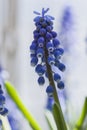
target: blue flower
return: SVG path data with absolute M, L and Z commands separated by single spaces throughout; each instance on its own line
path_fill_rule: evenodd
M 33 41 L 30 47 L 30 51 L 33 53 L 35 53 L 36 47 L 36 43 L 34 42 Z
M 47 32 L 46 34 L 46 38 L 48 41 L 52 39 L 53 37 L 51 33 Z
M 10 95 L 6 94 L 6 106 L 8 107 L 9 111 L 8 115 L 7 116 L 8 120 L 12 130 L 19 130 L 20 129 L 22 125 L 20 121 L 21 120 L 22 120 L 21 114 L 19 110 L 13 101 L 9 96 Z
M 46 29 L 45 28 L 41 28 L 40 31 L 40 35 L 43 36 L 46 34 Z
M 57 86 L 59 89 L 63 89 L 64 88 L 64 84 L 63 81 L 61 81 L 57 83 Z
M 54 31 L 51 32 L 51 33 L 54 39 L 55 38 L 57 37 L 57 33 Z
M 32 64 L 31 65 L 35 66 L 35 72 L 39 75 L 38 82 L 41 86 L 42 85 L 45 83 L 45 78 L 43 77 L 48 77 L 49 80 L 48 68 L 54 66 L 61 71 L 64 71 L 65 69 L 65 65 L 59 61 L 64 52 L 64 51 L 60 46 L 60 42 L 57 38 L 57 34 L 53 29 L 53 23 L 54 17 L 47 15 L 45 14 L 48 12 L 49 8 L 46 9 L 46 11 L 43 7 L 42 12 L 43 13 L 40 13 L 36 11 L 33 12 L 37 15 L 39 15 L 34 18 L 34 21 L 36 28 L 33 32 L 33 37 L 34 39 L 30 46 L 30 55 L 34 55 L 35 55 L 34 57 L 32 56 L 31 57 Z M 61 77 L 60 75 L 53 72 L 52 71 L 53 79 L 53 80 L 57 82 L 58 83 L 60 82 L 61 84 Z M 53 88 L 50 82 L 50 79 L 49 81 L 49 85 L 46 90 L 46 91 L 50 97 L 51 96 L 53 95 Z M 60 88 L 59 86 L 58 88 Z
M 70 6 L 66 6 L 63 12 L 61 20 L 61 25 L 60 32 L 59 36 L 60 40 L 61 41 L 65 51 L 68 52 L 70 52 L 71 47 L 70 49 L 71 45 L 73 48 L 74 42 L 73 41 L 75 40 L 74 37 L 73 33 L 74 35 L 74 24 L 75 24 L 73 12 L 72 8 Z
M 47 101 L 46 108 L 47 109 L 51 111 L 52 111 L 52 107 L 54 102 L 53 97 L 47 97 Z
M 60 51 L 57 49 L 54 50 L 54 55 L 57 60 L 59 60 L 60 59 L 62 54 L 61 51 Z
M 2 127 L 2 121 L 0 119 L 0 130 Z
M 37 42 L 39 43 L 37 44 L 44 43 L 45 39 L 44 41 L 44 37 L 39 37 Z
M 3 92 L 1 84 L 0 85 L 0 93 L 1 91 L 0 96 L 0 115 L 5 116 L 8 114 L 8 110 L 9 109 L 5 108 L 5 97 L 3 96 Z M 0 119 L 0 121 L 0 127 L 2 124 Z
M 34 66 L 38 63 L 38 58 L 35 56 L 34 55 L 31 59 L 31 65 Z
M 0 67 L 0 115 L 5 116 L 8 114 L 8 110 L 5 106 L 5 102 L 6 104 L 5 100 L 6 101 L 5 99 L 4 92 L 2 89 L 4 81 L 2 74 L 3 70 L 1 66 Z M 0 122 L 0 128 L 2 124 L 2 123 L 1 119 Z
M 64 14 L 62 18 L 62 22 L 60 23 L 62 23 L 62 27 L 65 31 L 70 30 L 73 24 L 73 20 L 71 7 L 67 6 L 64 11 Z
M 46 29 L 48 32 L 51 32 L 53 28 L 52 24 L 51 26 L 47 26 Z
M 55 63 L 55 57 L 54 59 L 53 55 L 49 55 L 48 58 L 48 64 L 50 65 L 54 65 Z
M 55 48 L 58 48 L 60 44 L 59 40 L 55 38 L 54 40 L 53 38 L 53 44 Z
M 57 83 L 58 82 L 61 80 L 61 76 L 57 73 L 54 73 L 54 79 Z
M 0 112 L 1 115 L 6 116 L 8 113 L 8 109 L 7 108 L 3 108 L 3 111 Z
M 38 48 L 36 52 L 37 57 L 40 58 L 38 57 L 43 57 L 44 53 L 44 50 L 42 48 Z
M 49 85 L 48 87 L 47 85 L 46 91 L 49 97 L 53 96 L 53 90 L 54 92 L 53 86 Z
M 64 71 L 65 69 L 65 65 L 63 63 L 59 63 L 58 66 L 59 70 Z
M 0 102 L 1 104 L 5 104 L 5 98 L 1 93 L 0 95 Z M 0 88 L 1 90 L 1 85 Z
M 45 72 L 44 66 L 43 66 L 40 64 L 38 64 L 35 69 L 35 70 L 39 76 L 43 75 Z
M 48 51 L 49 52 L 53 52 L 54 48 L 53 43 L 52 42 L 48 42 L 46 46 L 46 47 Z
M 45 80 L 43 76 L 42 76 L 38 78 L 38 81 L 39 85 L 43 85 L 45 82 Z

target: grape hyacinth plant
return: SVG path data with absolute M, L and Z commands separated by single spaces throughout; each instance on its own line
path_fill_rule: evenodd
M 61 61 L 61 56 L 63 55 L 64 51 L 60 46 L 60 42 L 57 38 L 57 34 L 54 30 L 53 32 L 53 23 L 54 17 L 45 14 L 48 12 L 49 8 L 48 7 L 45 11 L 44 7 L 42 10 L 42 14 L 41 14 L 38 12 L 34 11 L 35 14 L 37 15 L 39 15 L 34 18 L 34 21 L 36 28 L 33 32 L 33 36 L 34 40 L 32 42 L 30 46 L 30 50 L 31 54 L 30 53 L 31 58 L 31 62 L 30 60 L 31 66 L 35 67 L 35 71 L 38 75 L 38 83 L 39 85 L 43 85 L 45 82 L 45 77 L 47 77 L 49 81 L 49 83 L 46 89 L 46 92 L 49 97 L 54 97 L 55 104 L 54 102 L 55 111 L 54 109 L 53 111 L 55 120 L 58 126 L 57 126 L 59 130 L 64 129 L 62 130 L 67 130 L 67 129 L 64 118 L 62 112 L 58 97 L 56 87 L 56 85 L 58 89 L 63 89 L 64 87 L 64 82 L 63 82 L 61 77 L 59 73 L 57 73 L 52 69 L 54 66 L 59 70 L 63 72 L 65 70 L 65 66 Z M 62 123 L 60 127 L 60 122 L 58 125 L 55 114 L 56 107 L 59 107 L 60 114 L 59 118 Z
M 57 38 L 57 34 L 53 29 L 53 23 L 54 17 L 51 16 L 46 14 L 49 10 L 49 8 L 45 9 L 43 7 L 42 12 L 42 13 L 35 11 L 33 12 L 37 15 L 34 19 L 34 21 L 36 28 L 33 32 L 33 36 L 34 40 L 32 42 L 30 46 L 30 55 L 31 59 L 30 64 L 34 67 L 36 74 L 37 72 L 38 77 L 37 81 L 40 86 L 45 84 L 45 78 L 49 79 L 48 80 L 48 84 L 46 88 L 46 92 L 49 99 L 53 99 L 53 102 L 51 102 L 52 107 L 48 106 L 48 109 L 50 109 L 52 113 L 51 116 L 53 120 L 53 121 L 47 117 L 47 114 L 50 115 L 47 113 L 46 112 L 46 117 L 50 130 L 71 130 L 67 121 L 66 120 L 63 113 L 60 101 L 60 96 L 58 92 L 59 91 L 63 91 L 65 86 L 64 83 L 62 75 L 66 67 L 65 66 L 62 62 L 62 58 L 61 58 L 64 53 L 64 49 L 61 46 L 60 42 Z M 3 82 L 7 93 L 11 98 L 25 118 L 28 122 L 28 123 L 32 130 L 42 130 L 41 126 L 39 125 L 29 110 L 29 108 L 27 109 L 25 105 L 24 105 L 15 88 L 6 78 Z M 86 98 L 83 107 L 82 112 L 80 117 L 76 123 L 74 128 L 72 129 L 75 130 L 82 130 L 84 121 L 87 114 L 87 96 Z M 8 111 L 4 106 L 5 100 L 2 89 L 2 86 L 0 86 L 0 114 L 2 115 L 6 115 Z M 15 127 L 17 122 L 11 120 L 12 125 L 12 129 L 16 129 Z M 2 121 L 0 119 L 0 126 L 2 125 Z M 11 130 L 6 128 L 5 128 L 4 130 Z M 0 83 L 2 81 L 0 76 Z M 19 128 L 17 127 L 17 129 L 21 129 Z M 4 126 L 7 127 L 7 126 L 8 125 Z

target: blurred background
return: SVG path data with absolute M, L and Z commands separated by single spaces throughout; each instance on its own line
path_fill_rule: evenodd
M 35 16 L 32 11 L 36 11 L 41 12 L 42 8 L 50 8 L 50 11 L 47 13 L 55 17 L 54 25 L 54 29 L 58 34 L 58 38 L 60 39 L 62 47 L 65 48 L 65 53 L 63 57 L 63 60 L 66 66 L 66 70 L 63 75 L 63 77 L 65 81 L 65 90 L 67 99 L 65 106 L 68 112 L 68 117 L 67 117 L 70 122 L 68 123 L 74 122 L 78 119 L 84 100 L 87 95 L 87 78 L 86 80 L 87 74 L 87 12 L 87 1 L 85 0 L 82 1 L 80 0 L 36 0 L 38 1 L 32 0 L 33 1 L 28 0 L 0 0 L 0 65 L 7 71 L 9 75 L 8 78 L 16 88 L 22 100 L 26 106 L 30 111 L 39 123 L 42 126 L 43 130 L 48 130 L 48 128 L 44 115 L 44 109 L 46 108 L 47 100 L 47 96 L 45 91 L 47 83 L 43 86 L 42 87 L 38 85 L 37 80 L 37 76 L 34 70 L 30 65 L 29 47 L 33 39 L 33 31 L 35 27 L 33 20 Z M 25 130 L 31 130 L 27 122 L 21 114 L 19 114 L 19 118 L 21 119 L 20 124 L 20 129 L 23 130 L 25 127 Z M 66 8 L 68 8 L 70 15 L 69 19 L 64 19 L 65 14 L 64 15 Z M 65 20 L 66 24 L 64 26 L 63 21 L 64 20 Z M 68 25 L 68 28 L 63 28 Z M 13 114 L 15 114 L 14 111 Z

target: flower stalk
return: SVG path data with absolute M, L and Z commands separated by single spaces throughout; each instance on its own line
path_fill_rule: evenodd
M 60 104 L 57 91 L 56 92 L 56 88 L 53 77 L 52 72 L 51 66 L 48 64 L 47 60 L 48 54 L 46 48 L 45 51 L 46 64 L 48 76 L 49 81 L 50 85 L 52 85 L 54 90 L 53 93 L 53 95 L 54 101 L 57 105 L 58 103 L 59 111 L 57 111 L 56 115 L 58 112 L 58 115 L 56 116 L 59 116 L 60 114 L 61 125 L 59 121 L 58 123 L 58 120 L 55 119 L 55 117 L 54 117 L 55 120 L 58 130 L 61 130 L 60 127 L 61 129 L 60 124 L 63 128 L 63 130 L 67 130 L 67 128 L 64 118 L 62 110 Z M 56 117 L 57 118 L 58 118 L 60 117 Z M 54 105 L 55 105 L 55 104 L 54 103 Z M 54 107 L 53 106 L 53 108 L 54 108 Z M 54 110 L 53 109 L 53 111 L 54 111 Z M 54 113 L 53 114 L 54 116 Z
M 58 95 L 56 91 L 56 89 L 53 78 L 52 74 L 52 70 L 50 65 L 49 65 L 47 61 L 48 55 L 48 53 L 45 46 L 45 52 L 46 64 L 47 72 L 50 85 L 52 85 L 54 88 L 53 95 L 55 102 L 57 102 L 59 105 Z

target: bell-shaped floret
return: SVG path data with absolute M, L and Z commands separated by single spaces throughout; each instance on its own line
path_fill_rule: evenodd
M 38 62 L 38 58 L 36 56 L 31 58 L 31 63 L 30 61 L 31 65 L 32 66 L 38 65 L 37 64 Z
M 63 72 L 65 69 L 66 68 L 64 64 L 60 62 L 58 65 L 59 70 L 61 70 Z
M 54 81 L 59 82 L 61 80 L 61 76 L 57 73 L 54 73 L 54 77 L 53 75 Z
M 38 42 L 38 47 L 43 47 L 44 45 L 44 37 L 39 37 Z
M 46 33 L 46 29 L 45 28 L 41 28 L 40 31 L 40 35 L 44 36 Z
M 55 57 L 54 59 L 53 55 L 49 55 L 47 60 L 49 65 L 54 65 L 55 63 Z
M 54 31 L 51 32 L 53 38 L 55 38 L 57 35 L 58 34 Z
M 46 45 L 46 47 L 48 51 L 49 52 L 53 52 L 54 48 L 53 44 L 50 42 L 49 41 Z
M 35 53 L 37 47 L 36 43 L 32 42 L 31 46 L 30 44 L 30 49 L 31 53 Z
M 53 86 L 49 85 L 48 87 L 47 85 L 46 91 L 48 95 L 49 96 L 53 96 L 53 90 L 54 92 Z
M 63 89 L 64 87 L 64 83 L 65 82 L 61 81 L 57 83 L 57 86 L 59 89 Z
M 45 71 L 44 67 L 40 64 L 38 64 L 35 69 L 35 70 L 39 76 L 43 75 L 45 72 Z
M 44 52 L 43 48 L 38 48 L 36 52 L 36 54 L 38 58 L 41 57 L 42 58 L 44 54 Z
M 43 85 L 45 82 L 45 80 L 43 76 L 42 76 L 38 78 L 38 83 L 39 85 Z
M 46 29 L 48 32 L 51 32 L 53 28 L 53 26 L 47 26 Z
M 54 40 L 53 38 L 53 44 L 55 48 L 58 48 L 60 44 L 59 40 L 55 38 Z
M 6 116 L 8 113 L 8 109 L 6 108 L 4 108 L 2 112 L 0 112 L 1 115 Z
M 46 37 L 46 38 L 48 41 L 52 39 L 53 37 L 51 33 L 47 32 Z

